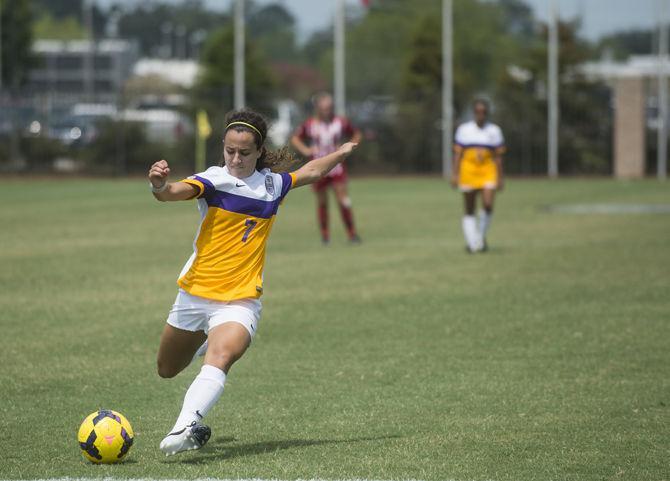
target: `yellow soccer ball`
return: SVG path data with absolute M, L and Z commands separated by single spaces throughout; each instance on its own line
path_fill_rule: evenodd
M 120 461 L 125 457 L 133 443 L 134 435 L 131 425 L 123 415 L 115 411 L 102 409 L 92 413 L 83 420 L 78 432 L 78 440 L 83 456 L 93 463 L 115 463 Z

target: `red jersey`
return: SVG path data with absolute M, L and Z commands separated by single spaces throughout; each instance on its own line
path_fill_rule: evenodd
M 324 122 L 314 117 L 308 119 L 297 129 L 296 134 L 300 139 L 308 145 L 317 147 L 317 153 L 311 158 L 317 158 L 322 157 L 336 151 L 339 146 L 354 135 L 354 129 L 349 120 L 343 117 L 334 116 L 330 122 Z

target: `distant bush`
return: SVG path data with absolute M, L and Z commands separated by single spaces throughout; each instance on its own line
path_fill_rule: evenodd
M 120 175 L 142 173 L 146 171 L 151 163 L 164 158 L 169 160 L 174 169 L 191 172 L 193 163 L 194 140 L 192 136 L 186 135 L 174 142 L 152 142 L 148 140 L 143 125 L 136 122 L 124 122 L 107 120 L 98 125 L 98 134 L 93 141 L 79 152 L 79 158 L 84 164 L 87 171 L 94 173 L 108 173 Z

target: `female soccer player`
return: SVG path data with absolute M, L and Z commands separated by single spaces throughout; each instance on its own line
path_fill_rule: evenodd
M 361 141 L 361 132 L 354 128 L 347 118 L 334 115 L 333 100 L 331 94 L 323 92 L 316 95 L 314 99 L 315 115 L 303 123 L 291 138 L 292 145 L 304 156 L 309 159 L 325 156 L 337 150 L 337 146 L 347 139 L 356 144 Z M 344 162 L 339 164 L 322 179 L 311 186 L 317 197 L 317 211 L 322 241 L 324 245 L 328 245 L 330 238 L 328 212 L 328 188 L 332 186 L 350 242 L 358 244 L 361 240 L 357 233 L 354 223 L 351 202 L 348 192 L 346 164 Z
M 201 218 L 194 244 L 194 251 L 178 278 L 179 291 L 162 333 L 157 360 L 158 374 L 165 378 L 174 377 L 188 365 L 200 347 L 206 347 L 204 365 L 186 393 L 181 411 L 173 427 L 160 444 L 160 449 L 167 455 L 200 448 L 209 440 L 211 430 L 200 422 L 221 396 L 227 375 L 233 363 L 244 354 L 258 328 L 261 311 L 262 278 L 266 245 L 279 205 L 290 189 L 316 182 L 351 153 L 357 144 L 348 142 L 329 155 L 312 160 L 293 173 L 274 173 L 292 160 L 285 152 L 270 152 L 264 146 L 268 126 L 260 115 L 250 110 L 229 113 L 224 131 L 222 164 L 178 182 L 168 182 L 169 166 L 165 159 L 151 165 L 148 177 L 153 195 L 160 201 L 173 201 L 197 199 Z
M 465 213 L 462 222 L 467 251 L 471 253 L 482 252 L 488 249 L 486 237 L 491 221 L 495 192 L 503 189 L 503 155 L 505 151 L 504 139 L 500 127 L 488 121 L 489 105 L 486 100 L 478 99 L 473 104 L 474 120 L 460 125 L 456 132 L 454 149 L 455 153 L 451 183 L 463 192 Z M 476 198 L 479 192 L 481 196 L 482 208 L 479 215 L 479 227 L 475 216 Z

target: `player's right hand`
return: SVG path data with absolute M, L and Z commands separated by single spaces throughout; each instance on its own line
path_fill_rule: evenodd
M 166 160 L 161 160 L 154 163 L 151 167 L 148 176 L 151 183 L 154 187 L 159 188 L 167 182 L 167 178 L 170 172 L 169 166 Z
M 456 176 L 452 176 L 450 180 L 451 187 L 452 186 L 455 190 L 458 186 L 458 180 Z

